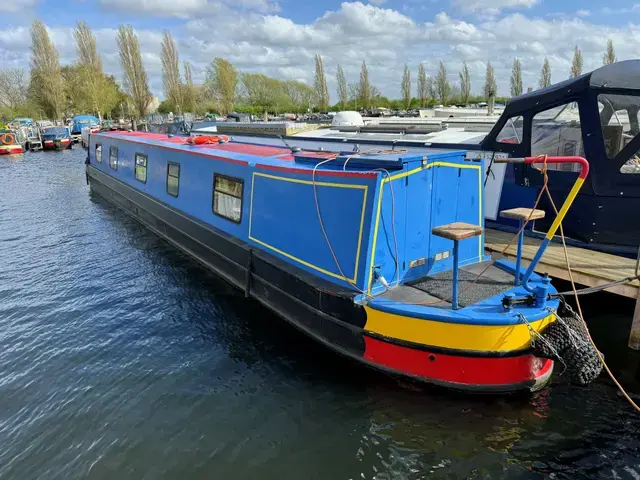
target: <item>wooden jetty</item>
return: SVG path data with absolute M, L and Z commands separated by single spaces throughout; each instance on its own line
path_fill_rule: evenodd
M 590 287 L 598 287 L 618 280 L 622 278 L 636 276 L 637 260 L 567 245 L 567 249 L 574 280 L 578 284 Z M 629 347 L 640 351 L 640 283 L 637 279 L 605 288 L 609 292 L 626 297 L 636 299 L 636 305 L 629 340 Z M 536 269 L 540 273 L 545 272 L 553 277 L 565 280 L 570 280 L 563 247 L 561 243 L 551 243 L 545 252 Z M 492 255 L 496 255 L 503 251 L 508 244 L 512 243 L 505 253 L 505 258 L 516 260 L 516 241 L 513 233 L 504 232 L 492 229 L 486 229 L 485 236 L 485 247 Z M 521 261 L 526 268 L 543 240 L 535 238 L 526 237 Z

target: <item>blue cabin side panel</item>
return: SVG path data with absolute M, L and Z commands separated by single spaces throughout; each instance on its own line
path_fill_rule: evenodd
M 270 251 L 327 277 L 363 288 L 365 272 L 367 249 L 373 202 L 377 178 L 365 177 L 355 180 L 349 177 L 317 176 L 313 182 L 308 174 L 288 175 L 274 174 L 268 171 L 253 171 L 252 176 L 249 240 Z
M 113 139 L 106 137 L 97 136 L 91 139 L 102 146 L 102 163 L 92 162 L 92 166 L 157 199 L 206 223 L 246 241 L 248 232 L 248 222 L 243 220 L 248 218 L 249 204 L 246 200 L 250 184 L 247 180 L 247 165 L 216 160 L 173 150 L 163 149 L 156 146 Z M 242 222 L 238 224 L 213 213 L 213 173 L 230 176 L 244 181 L 243 189 Z M 178 197 L 167 194 L 167 170 L 170 161 L 180 166 Z M 147 155 L 147 183 L 139 182 L 135 177 L 135 154 Z M 118 147 L 117 169 L 110 168 L 110 146 Z M 92 143 L 92 153 L 95 158 L 95 147 Z
M 187 153 L 154 145 L 96 135 L 91 137 L 90 156 L 92 166 L 142 192 L 193 217 L 230 234 L 311 273 L 348 288 L 364 289 L 367 285 L 373 210 L 380 178 L 380 174 L 333 176 L 317 174 L 315 179 L 321 215 L 329 241 L 338 261 L 339 269 L 321 229 L 316 208 L 311 175 L 294 168 L 288 171 L 264 169 L 254 163 L 256 157 L 250 156 L 243 162 L 236 153 L 230 161 Z M 214 172 L 243 181 L 241 223 L 235 223 L 213 213 L 213 180 Z M 167 170 L 169 162 L 180 164 L 179 192 L 177 198 L 167 193 Z M 147 156 L 147 180 L 144 184 L 135 178 L 135 154 Z M 109 157 L 111 145 L 117 147 L 117 169 L 110 168 Z M 96 160 L 96 144 L 102 147 L 101 162 Z

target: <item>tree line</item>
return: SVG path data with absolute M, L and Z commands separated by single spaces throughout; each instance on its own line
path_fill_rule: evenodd
M 189 62 L 180 63 L 178 48 L 170 32 L 164 31 L 161 44 L 162 81 L 165 99 L 158 109 L 161 113 L 196 113 L 215 112 L 223 115 L 236 111 L 256 114 L 337 110 L 355 110 L 385 107 L 397 110 L 441 105 L 507 100 L 497 96 L 497 84 L 493 66 L 488 62 L 481 96 L 471 94 L 471 76 L 467 63 L 463 62 L 459 75 L 459 83 L 450 82 L 445 65 L 440 60 L 434 77 L 427 76 L 424 63 L 418 66 L 415 96 L 410 68 L 405 64 L 401 80 L 401 99 L 389 99 L 371 82 L 366 62 L 362 62 L 358 80 L 349 84 L 340 64 L 335 71 L 337 102 L 331 106 L 323 57 L 317 53 L 314 57 L 315 69 L 313 86 L 294 80 L 281 80 L 259 73 L 241 72 L 225 58 L 214 58 L 207 67 L 204 84 L 195 86 L 192 76 L 192 68 Z M 61 66 L 58 52 L 50 38 L 45 25 L 36 19 L 30 27 L 31 45 L 29 72 L 24 69 L 0 69 L 0 114 L 6 118 L 17 116 L 57 119 L 81 113 L 92 113 L 100 117 L 143 117 L 153 109 L 152 98 L 137 36 L 131 25 L 119 25 L 116 41 L 123 73 L 122 84 L 112 76 L 104 73 L 94 34 L 86 22 L 79 21 L 74 30 L 77 58 L 71 65 Z M 522 66 L 519 58 L 514 58 L 510 80 L 510 95 L 515 96 L 523 94 Z M 537 87 L 542 88 L 551 85 L 551 65 L 545 57 Z M 576 45 L 570 73 L 571 78 L 582 74 L 583 59 L 580 50 Z M 602 64 L 615 63 L 616 57 L 612 41 L 608 40 Z

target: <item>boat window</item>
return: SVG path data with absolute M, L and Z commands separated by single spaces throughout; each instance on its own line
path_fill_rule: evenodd
M 146 183 L 147 179 L 147 157 L 146 155 L 135 153 L 135 178 L 141 182 Z
M 615 157 L 630 141 L 640 133 L 640 96 L 612 94 L 599 94 L 598 99 L 601 126 L 607 155 L 610 159 Z M 640 152 L 635 152 L 620 169 L 621 173 L 640 174 Z
M 522 139 L 523 133 L 523 119 L 522 115 L 517 117 L 513 117 L 508 119 L 504 126 L 498 135 L 496 140 L 500 143 L 515 144 L 520 144 Z
M 118 148 L 114 146 L 110 146 L 110 151 L 109 164 L 112 169 L 117 170 L 118 166 Z
M 236 223 L 240 223 L 242 214 L 242 202 L 243 188 L 244 180 L 217 174 L 214 174 L 214 181 L 213 210 L 215 214 L 230 220 Z
M 575 155 L 584 156 L 578 105 L 575 101 L 540 112 L 533 117 L 532 125 L 531 156 L 547 155 L 552 156 L 571 156 Z M 581 166 L 567 163 L 547 165 L 549 170 L 578 171 Z
M 171 162 L 169 162 L 167 169 L 167 178 L 166 189 L 168 194 L 177 197 L 179 192 L 180 164 Z
M 102 146 L 101 144 L 97 144 L 95 148 L 95 158 L 98 163 L 102 163 Z

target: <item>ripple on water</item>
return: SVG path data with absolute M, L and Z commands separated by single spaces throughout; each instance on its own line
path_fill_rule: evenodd
M 473 397 L 399 382 L 330 353 L 241 295 L 106 202 L 89 194 L 83 174 L 84 151 L 75 148 L 72 152 L 27 154 L 20 158 L 0 160 L 0 181 L 12 189 L 3 191 L 0 212 L 0 478 L 177 478 L 290 479 L 549 478 L 638 478 L 640 474 L 640 446 L 638 422 L 605 379 L 584 390 L 570 387 L 558 375 L 550 388 L 531 396 Z M 602 349 L 619 362 L 614 367 L 636 393 L 639 388 L 628 365 L 638 366 L 638 356 L 608 352 L 604 344 Z M 608 313 L 601 322 L 614 321 Z

